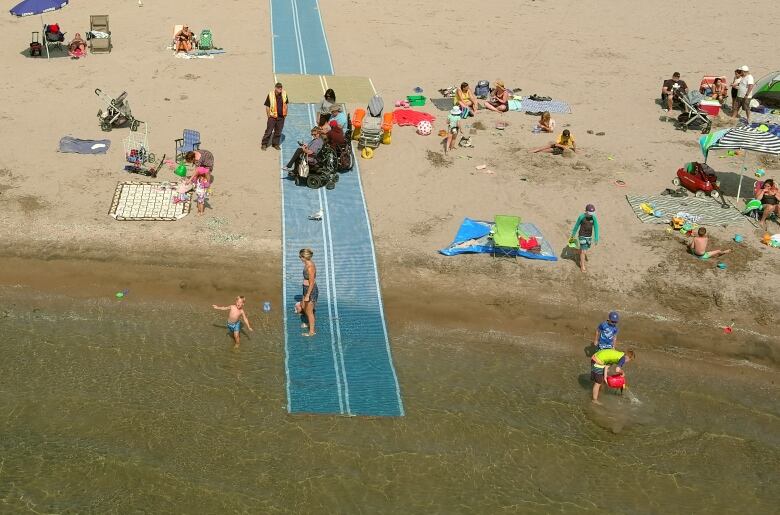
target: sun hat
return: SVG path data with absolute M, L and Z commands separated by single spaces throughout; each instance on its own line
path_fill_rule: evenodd
M 743 65 L 740 69 L 742 71 L 747 72 L 749 71 L 749 67 L 747 65 Z
M 505 85 L 503 81 L 499 79 L 500 80 L 496 80 L 495 84 L 496 86 L 501 88 L 505 88 Z
M 460 106 L 455 106 L 451 109 L 450 114 L 455 115 L 460 115 L 462 114 L 462 110 Z
M 585 211 L 591 213 L 595 212 L 596 210 L 594 205 L 592 204 L 587 204 L 585 208 Z
M 610 322 L 617 323 L 619 320 L 619 314 L 615 311 L 613 311 L 609 313 L 608 317 Z

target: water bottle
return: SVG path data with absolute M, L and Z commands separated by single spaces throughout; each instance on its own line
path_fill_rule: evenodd
M 266 314 L 267 313 L 271 311 L 271 304 L 269 301 L 265 301 L 263 305 L 263 310 Z

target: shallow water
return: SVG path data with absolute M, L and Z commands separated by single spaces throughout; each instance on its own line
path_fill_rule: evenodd
M 208 306 L 147 304 L 111 299 L 70 301 L 3 291 L 0 300 L 0 512 L 79 512 L 276 513 L 539 513 L 608 510 L 621 513 L 692 512 L 774 513 L 780 501 L 780 440 L 777 384 L 756 387 L 678 368 L 664 369 L 639 361 L 629 367 L 630 396 L 604 395 L 603 409 L 589 404 L 586 358 L 554 344 L 524 342 L 501 336 L 397 326 L 391 331 L 394 355 L 408 415 L 400 420 L 288 415 L 285 410 L 284 355 L 278 310 L 255 317 L 256 332 L 234 353 L 223 327 L 223 313 L 210 311 Z

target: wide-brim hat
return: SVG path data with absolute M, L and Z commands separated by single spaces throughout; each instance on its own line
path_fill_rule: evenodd
M 462 114 L 462 110 L 460 106 L 455 106 L 451 109 L 450 113 L 453 115 L 460 115 Z

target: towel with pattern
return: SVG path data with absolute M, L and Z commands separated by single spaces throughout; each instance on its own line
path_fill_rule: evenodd
M 522 98 L 522 109 L 526 112 L 536 113 L 537 112 L 564 113 L 571 113 L 571 108 L 566 102 L 554 100 L 548 101 L 540 101 L 532 100 L 529 98 Z

